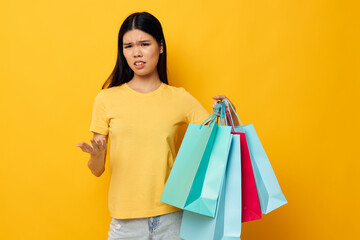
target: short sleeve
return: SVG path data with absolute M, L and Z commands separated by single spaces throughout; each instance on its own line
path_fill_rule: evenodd
M 185 109 L 185 113 L 186 117 L 185 122 L 188 123 L 201 124 L 209 115 L 209 114 L 199 101 L 188 92 L 184 89 L 184 103 L 183 105 Z
M 93 132 L 99 133 L 104 135 L 108 135 L 109 129 L 109 125 L 104 98 L 103 92 L 99 92 L 95 98 L 94 105 L 93 104 L 92 118 L 89 130 Z

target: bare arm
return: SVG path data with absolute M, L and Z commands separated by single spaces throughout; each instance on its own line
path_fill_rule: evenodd
M 101 176 L 105 169 L 105 165 L 106 153 L 108 136 L 97 133 L 94 132 L 93 138 L 91 140 L 90 138 L 91 144 L 88 144 L 84 142 L 80 143 L 79 142 L 76 146 L 81 148 L 82 150 L 83 151 L 90 154 L 90 159 L 88 162 L 88 166 L 91 171 L 94 175 L 98 177 Z

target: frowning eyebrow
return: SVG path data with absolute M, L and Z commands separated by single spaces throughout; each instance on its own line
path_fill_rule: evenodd
M 138 43 L 146 43 L 151 41 L 149 40 L 141 40 L 143 41 L 138 41 Z M 123 43 L 123 45 L 130 45 L 133 43 Z

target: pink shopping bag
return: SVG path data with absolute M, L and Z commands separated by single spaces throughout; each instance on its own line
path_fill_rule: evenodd
M 242 222 L 246 222 L 261 219 L 261 212 L 259 200 L 255 181 L 250 155 L 246 138 L 245 133 L 238 133 L 240 135 L 241 155 L 241 159 L 242 181 Z
M 225 120 L 225 125 L 232 125 L 232 134 L 240 134 L 241 159 L 241 176 L 242 198 L 242 222 L 246 222 L 261 219 L 261 212 L 259 199 L 252 165 L 248 146 L 246 137 L 245 132 L 236 132 L 232 119 L 227 109 L 224 108 L 223 111 L 226 115 L 228 121 Z

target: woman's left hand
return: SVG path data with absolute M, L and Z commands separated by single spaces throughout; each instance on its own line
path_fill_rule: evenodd
M 218 95 L 211 97 L 216 100 L 214 102 L 212 106 L 213 110 L 214 109 L 217 102 L 221 102 L 225 100 L 227 100 L 232 104 L 230 100 L 224 95 Z
M 231 99 L 229 99 L 224 95 L 218 95 L 211 97 L 215 100 L 212 106 L 213 109 L 213 111 L 217 102 L 221 102 L 225 100 L 228 100 L 234 108 L 236 112 L 236 108 L 235 107 L 230 100 Z M 235 126 L 239 126 L 239 123 L 235 114 L 233 110 L 231 109 L 230 108 L 230 112 L 227 106 L 226 109 L 227 110 L 231 113 L 233 120 Z

